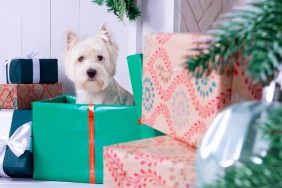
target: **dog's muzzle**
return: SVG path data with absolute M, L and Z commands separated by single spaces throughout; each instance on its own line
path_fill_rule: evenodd
M 86 71 L 86 75 L 87 74 L 89 78 L 94 78 L 97 72 L 95 69 L 89 69 Z

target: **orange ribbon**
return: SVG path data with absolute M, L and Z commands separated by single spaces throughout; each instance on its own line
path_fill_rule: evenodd
M 89 135 L 89 152 L 90 162 L 90 183 L 94 184 L 95 182 L 95 162 L 94 145 L 94 106 L 93 104 L 89 104 L 88 111 L 88 117 Z
M 142 122 L 142 119 L 140 117 L 138 120 L 138 124 L 140 125 L 144 124 Z

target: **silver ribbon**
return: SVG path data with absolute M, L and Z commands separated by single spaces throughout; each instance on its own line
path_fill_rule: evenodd
M 9 85 L 11 83 L 10 76 L 10 68 L 11 60 L 12 59 L 6 61 L 7 68 L 6 71 L 7 71 L 7 75 L 8 81 L 7 79 Z
M 33 83 L 40 83 L 40 66 L 39 59 L 32 59 L 33 63 Z

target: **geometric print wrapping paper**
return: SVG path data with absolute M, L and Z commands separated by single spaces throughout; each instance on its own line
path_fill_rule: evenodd
M 49 98 L 52 98 L 59 95 L 62 95 L 62 83 L 58 83 L 54 84 L 0 84 L 0 109 L 31 109 L 32 107 L 32 102 L 33 102 Z
M 197 47 L 194 41 L 207 39 L 209 36 L 193 34 L 175 33 L 154 33 L 146 36 L 144 40 L 143 61 L 143 70 L 142 123 L 146 124 L 175 138 L 179 139 L 192 146 L 197 147 L 205 131 L 212 122 L 217 114 L 229 105 L 247 100 L 260 99 L 261 95 L 261 85 L 253 85 L 251 81 L 246 76 L 244 67 L 240 62 L 240 56 L 239 54 L 234 67 L 230 67 L 221 74 L 214 71 L 207 77 L 198 79 L 188 75 L 188 71 L 184 68 L 183 64 L 186 60 L 188 54 L 194 55 L 191 49 Z
M 190 188 L 190 184 L 195 182 L 195 172 L 194 168 L 195 156 L 195 148 L 168 136 L 161 136 L 153 138 L 131 142 L 109 146 L 104 148 L 104 187 L 107 188 L 180 188 Z

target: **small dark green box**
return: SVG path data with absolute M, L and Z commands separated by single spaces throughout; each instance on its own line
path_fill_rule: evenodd
M 57 83 L 58 81 L 58 60 L 56 59 L 40 59 L 37 61 L 40 65 L 37 65 L 37 73 L 34 69 L 34 59 L 12 59 L 6 66 L 6 79 L 8 84 L 12 83 L 15 84 L 30 84 L 34 83 L 47 84 Z M 34 74 L 38 74 L 38 80 L 37 78 L 35 82 Z

